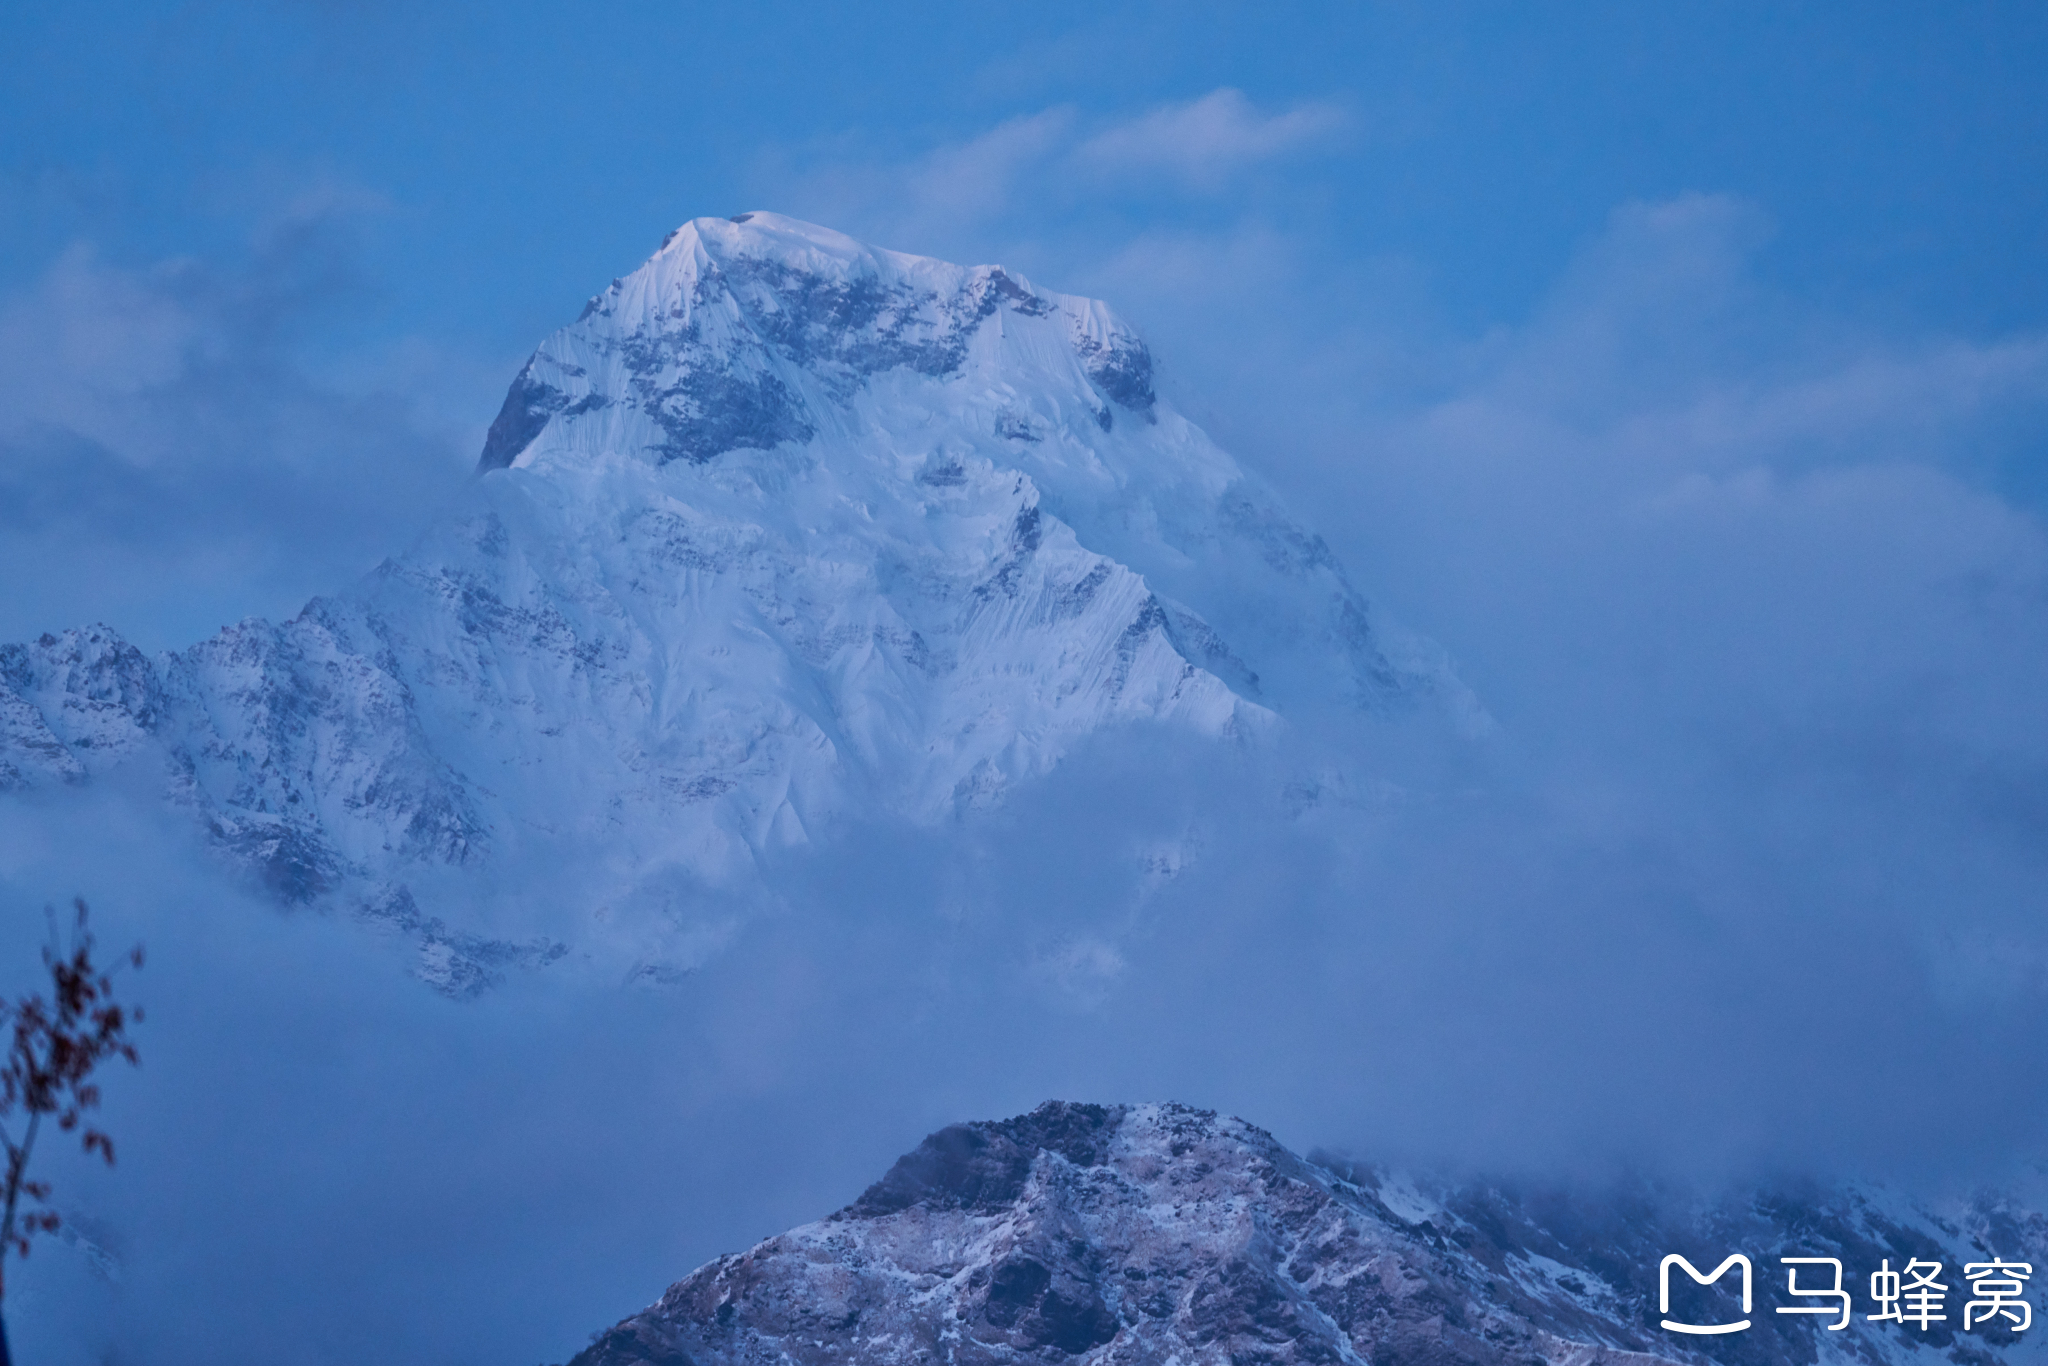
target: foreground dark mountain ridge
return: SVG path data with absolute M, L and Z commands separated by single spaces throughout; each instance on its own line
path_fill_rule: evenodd
M 1108 1106 L 1053 1102 L 1011 1120 L 955 1125 L 934 1133 L 843 1211 L 697 1269 L 645 1311 L 598 1335 L 570 1366 L 737 1366 L 741 1363 L 1148 1363 L 1356 1363 L 1360 1366 L 1649 1366 L 1656 1361 L 1781 1366 L 1820 1360 L 1984 1362 L 2033 1358 L 2026 1334 L 1960 1330 L 1961 1299 L 1946 1322 L 1909 1338 L 1896 1324 L 1867 1324 L 1862 1279 L 1883 1260 L 1938 1259 L 1951 1268 L 1990 1256 L 2048 1262 L 2048 1221 L 1996 1196 L 1933 1211 L 1860 1186 L 1698 1202 L 1647 1189 L 1596 1201 L 1481 1184 L 1443 1189 L 1325 1155 L 1303 1160 L 1252 1124 L 1179 1105 Z M 1736 1250 L 1753 1259 L 1757 1308 L 1749 1332 L 1685 1338 L 1659 1327 L 1658 1262 L 1674 1251 L 1708 1268 Z M 1774 1314 L 1782 1255 L 1841 1258 L 1858 1307 L 1849 1329 L 1830 1334 L 1812 1317 Z M 1695 1313 L 1742 1317 L 1724 1281 L 1686 1301 Z

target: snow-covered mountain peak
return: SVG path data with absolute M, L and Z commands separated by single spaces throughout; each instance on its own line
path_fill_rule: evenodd
M 891 417 L 890 408 L 921 399 L 972 412 L 982 426 L 1029 442 L 1076 417 L 1102 431 L 1113 429 L 1118 409 L 1140 423 L 1155 420 L 1151 357 L 1143 342 L 1096 301 L 1043 293 L 1000 266 L 965 267 L 865 246 L 835 232 L 765 212 L 687 223 L 643 266 L 591 300 L 581 317 L 542 344 L 516 381 L 487 439 L 482 468 L 629 453 L 657 463 L 705 464 L 732 452 L 862 436 Z
M 843 538 L 861 558 L 877 535 L 922 542 L 971 527 L 969 554 L 987 557 L 992 540 L 1025 538 L 1020 517 L 1070 529 L 1080 544 L 1138 572 L 1204 642 L 1188 658 L 1259 706 L 1379 708 L 1422 691 L 1481 726 L 1479 711 L 1428 648 L 1376 623 L 1320 538 L 1296 522 L 1267 488 L 1156 395 L 1148 346 L 1100 301 L 1046 292 L 999 266 L 966 267 L 866 246 L 829 229 L 762 212 L 684 224 L 647 263 L 592 300 L 578 320 L 547 339 L 520 372 L 493 427 L 479 464 L 593 487 L 592 478 L 633 499 L 675 497 L 702 511 L 717 507 L 815 550 Z M 1305 592 L 1317 601 L 1315 623 L 1299 619 Z
M 995 803 L 1109 731 L 1163 725 L 1192 744 L 1242 743 L 1310 724 L 1354 740 L 1363 721 L 1483 726 L 1483 714 L 1432 648 L 1381 621 L 1320 539 L 1154 390 L 1147 345 L 1100 302 L 1049 293 L 997 266 L 968 267 L 877 249 L 797 220 L 761 213 L 691 222 L 538 348 L 513 382 L 466 497 L 403 556 L 281 626 L 250 620 L 186 651 L 145 662 L 110 634 L 73 633 L 0 653 L 0 785 L 76 781 L 145 753 L 166 763 L 169 790 L 286 900 L 349 899 L 431 944 L 444 962 L 552 954 L 557 943 L 672 967 L 691 887 L 744 882 L 779 848 L 817 842 L 850 812 L 930 823 Z

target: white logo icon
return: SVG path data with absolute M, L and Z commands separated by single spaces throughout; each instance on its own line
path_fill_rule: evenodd
M 1699 1285 L 1709 1285 L 1716 1281 L 1733 1266 L 1741 1267 L 1741 1307 L 1745 1316 L 1752 1311 L 1752 1268 L 1749 1259 L 1741 1254 L 1732 1254 L 1709 1274 L 1703 1274 L 1681 1255 L 1672 1254 L 1666 1256 L 1660 1265 L 1660 1312 L 1668 1316 L 1670 1312 L 1670 1273 L 1673 1265 L 1679 1266 Z M 1669 1331 L 1691 1334 L 1722 1334 L 1746 1330 L 1752 1325 L 1747 1317 L 1733 1324 L 1698 1325 L 1675 1322 L 1667 1317 L 1662 1320 L 1662 1326 Z

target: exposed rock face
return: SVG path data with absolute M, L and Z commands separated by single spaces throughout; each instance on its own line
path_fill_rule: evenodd
M 1648 1366 L 1655 1361 L 1808 1364 L 1822 1355 L 1892 1363 L 1933 1349 L 1962 1364 L 2037 1355 L 2010 1331 L 1960 1333 L 1960 1308 L 1925 1338 L 1867 1322 L 1857 1273 L 1923 1255 L 1959 1268 L 1990 1255 L 2048 1261 L 2048 1221 L 1992 1200 L 1936 1216 L 1861 1190 L 1691 1207 L 1664 1197 L 1569 1203 L 1482 1186 L 1426 1194 L 1412 1182 L 1370 1169 L 1300 1159 L 1253 1125 L 1176 1105 L 1104 1106 L 1051 1103 L 1013 1120 L 952 1126 L 933 1135 L 844 1211 L 698 1269 L 646 1311 L 601 1334 L 570 1366 L 737 1366 L 741 1363 L 1133 1363 L 1356 1363 L 1360 1366 Z M 1720 1260 L 1720 1249 L 1747 1252 L 1757 1267 L 1753 1329 L 1719 1338 L 1682 1337 L 1659 1327 L 1656 1269 L 1667 1251 Z M 1841 1257 L 1858 1300 L 1857 1323 L 1832 1335 L 1814 1318 L 1773 1313 L 1780 1255 Z M 1733 1321 L 1740 1314 L 1722 1282 L 1685 1305 Z
M 168 702 L 152 662 L 106 627 L 43 636 L 32 644 L 0 645 L 0 790 L 26 787 L 45 780 L 76 781 L 86 776 L 88 759 L 110 763 L 146 745 L 165 717 Z
M 497 961 L 546 959 L 561 944 L 677 971 L 672 886 L 743 881 L 776 849 L 810 843 L 849 811 L 931 823 L 1001 799 L 1107 730 L 1161 724 L 1194 741 L 1243 742 L 1310 715 L 1484 719 L 1438 655 L 1381 623 L 1321 540 L 1154 392 L 1150 351 L 1100 303 L 1040 291 L 1010 272 L 899 255 L 769 213 L 692 221 L 537 350 L 510 388 L 466 497 L 409 552 L 287 622 L 246 621 L 190 649 L 149 660 L 102 626 L 0 648 L 0 790 L 85 782 L 119 765 L 156 765 L 165 789 L 281 901 L 346 903 L 406 930 L 440 924 L 440 945 L 491 944 Z M 440 983 L 464 991 L 496 970 L 473 955 Z

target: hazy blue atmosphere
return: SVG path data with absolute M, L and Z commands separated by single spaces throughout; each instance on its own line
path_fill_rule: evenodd
M 360 925 L 266 904 L 225 874 L 169 815 L 109 784 L 6 798 L 0 814 L 1 981 L 27 980 L 46 904 L 90 896 L 108 943 L 146 942 L 144 1068 L 106 1079 L 120 1167 L 52 1166 L 79 1227 L 123 1260 L 112 1279 L 55 1241 L 8 1277 L 7 1320 L 22 1361 L 557 1361 L 702 1260 L 842 1205 L 934 1126 L 1072 1099 L 1177 1099 L 1240 1113 L 1289 1142 L 1417 1163 L 1596 1177 L 1622 1167 L 1711 1180 L 1784 1171 L 1961 1185 L 2039 1167 L 2048 1091 L 2048 280 L 2048 9 L 1992 4 L 693 6 L 71 4 L 0 19 L 0 642 L 102 621 L 148 651 L 183 647 L 249 615 L 283 619 L 398 552 L 470 486 L 485 432 L 529 351 L 686 219 L 767 208 L 905 252 L 1004 265 L 1044 288 L 1103 298 L 1146 333 L 1166 397 L 1279 490 L 1377 604 L 1444 647 L 1499 729 L 1419 799 L 1291 820 L 1256 807 L 1235 761 L 1126 736 L 997 811 L 940 831 L 876 824 L 767 870 L 753 901 L 701 912 L 720 957 L 660 991 L 544 971 L 462 1004 L 431 995 Z M 1164 890 L 1131 880 L 1123 856 L 1150 840 L 1203 858 Z M 269 1355 L 210 1355 L 224 1324 Z

